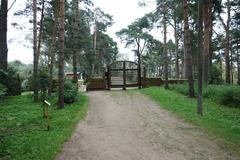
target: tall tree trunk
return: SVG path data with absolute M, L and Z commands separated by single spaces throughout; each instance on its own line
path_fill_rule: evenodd
M 7 57 L 8 53 L 7 42 L 7 21 L 8 5 L 8 0 L 1 0 L 1 4 L 0 17 L 0 69 L 7 70 Z
M 238 85 L 240 85 L 240 59 L 239 48 L 240 42 L 240 38 L 238 39 L 237 48 L 237 63 L 238 77 Z
M 233 61 L 233 49 L 231 44 L 230 46 L 230 71 L 231 79 L 230 77 L 231 81 L 231 84 L 235 83 L 234 82 L 234 72 L 233 69 L 234 71 L 233 66 L 234 68 Z M 230 39 L 230 41 L 231 41 L 231 40 Z
M 78 83 L 77 68 L 77 52 L 78 40 L 78 36 L 79 32 L 78 31 L 78 22 L 79 12 L 79 8 L 78 4 L 79 6 L 78 0 L 75 0 L 74 3 L 73 7 L 74 7 L 75 14 L 73 18 L 73 35 L 74 39 L 73 44 L 74 42 L 73 47 L 73 58 L 72 56 L 73 64 L 73 82 L 77 84 Z
M 175 46 L 176 60 L 175 64 L 176 62 L 175 66 L 176 64 L 176 79 L 179 79 L 179 42 L 178 33 L 177 28 L 178 30 L 177 25 L 177 23 L 176 16 L 174 16 L 174 32 L 175 42 Z
M 44 14 L 45 0 L 42 0 L 42 5 L 41 14 L 40 25 L 38 38 L 37 51 L 37 61 L 39 62 L 40 53 L 41 49 L 42 36 L 43 32 L 43 24 Z
M 37 46 L 37 5 L 36 7 L 37 3 L 36 0 L 33 0 L 33 88 L 34 96 L 33 94 L 34 100 L 36 103 L 38 100 L 38 63 Z
M 203 97 L 202 96 L 202 83 L 203 77 L 202 79 L 203 70 L 202 66 L 203 62 L 203 55 L 202 57 L 203 51 L 203 45 L 202 43 L 203 39 L 202 34 L 203 36 L 203 18 L 202 16 L 203 4 L 202 0 L 198 0 L 198 102 L 197 113 L 201 115 L 203 114 L 203 110 L 202 101 Z
M 168 60 L 167 45 L 167 22 L 166 11 L 167 13 L 166 9 L 166 5 L 165 7 L 166 4 L 164 4 L 163 9 L 164 11 L 163 16 L 163 20 L 164 36 L 164 42 L 163 46 L 164 62 L 164 74 L 165 82 L 164 80 L 165 84 L 165 89 L 168 89 L 169 88 L 168 81 Z
M 220 63 L 220 67 L 219 65 L 220 68 L 221 78 L 222 81 L 223 79 L 223 74 L 222 76 L 223 70 L 223 66 L 222 62 L 223 64 L 222 60 L 221 53 L 219 54 L 220 60 L 219 58 Z
M 204 10 L 203 14 L 204 30 L 204 38 L 203 43 L 204 41 L 204 47 L 203 66 L 203 76 L 204 84 L 206 87 L 208 83 L 209 69 L 209 64 L 210 58 L 209 60 L 210 48 L 210 41 L 211 37 L 210 32 L 211 28 L 210 23 L 210 14 L 212 13 L 212 9 L 211 6 L 212 0 L 209 0 L 204 6 L 203 10 Z
M 64 35 L 65 29 L 65 23 L 64 25 L 65 19 L 65 0 L 60 0 L 60 44 L 59 61 L 59 75 L 58 79 L 59 83 L 59 94 L 58 101 L 59 105 L 58 107 L 59 109 L 63 109 L 64 107 L 64 60 L 65 58 L 64 53 L 65 45 L 64 43 L 65 39 Z
M 225 47 L 225 51 L 226 67 L 226 81 L 229 85 L 230 83 L 230 59 L 229 55 L 230 47 L 230 27 L 229 29 L 230 25 L 230 4 L 229 4 L 230 2 L 228 1 L 228 20 L 227 25 L 226 36 Z
M 225 38 L 225 45 L 224 43 L 225 47 L 224 49 L 226 68 L 226 72 L 225 79 L 227 84 L 230 84 L 231 83 L 230 66 L 230 57 L 229 53 L 230 49 L 230 20 L 231 22 L 230 17 L 231 19 L 230 10 L 230 2 L 231 1 L 227 0 L 227 21 L 225 25 L 223 18 L 222 20 L 221 16 L 220 15 L 220 19 L 222 23 L 222 24 L 224 27 L 226 33 Z
M 55 5 L 53 5 L 54 9 L 54 17 L 52 33 L 51 39 L 52 41 L 51 43 L 50 56 L 49 73 L 49 78 L 50 80 L 48 90 L 48 97 L 50 97 L 52 93 L 53 85 L 52 81 L 53 77 L 53 67 L 55 62 L 56 46 L 56 41 L 57 27 L 58 19 L 59 7 L 58 2 L 59 1 L 55 0 Z
M 210 28 L 209 26 L 210 30 L 209 43 L 210 43 L 209 48 L 210 46 L 209 51 L 209 74 L 211 74 L 212 68 L 213 51 L 212 44 L 213 29 L 213 13 L 214 15 L 213 10 L 213 4 L 212 0 L 211 0 L 209 14 L 209 22 Z
M 95 24 L 93 36 L 93 48 L 95 57 L 93 58 L 96 58 L 97 54 L 97 25 L 95 21 Z M 92 76 L 96 75 L 95 74 L 95 62 L 93 62 L 92 65 Z
M 135 40 L 137 41 L 137 50 L 138 64 L 138 87 L 140 90 L 142 85 L 141 78 L 141 62 L 140 47 L 140 40 L 139 39 Z
M 184 23 L 184 46 L 186 62 L 186 73 L 189 83 L 189 95 L 190 97 L 194 97 L 194 83 L 192 73 L 192 60 L 190 44 L 190 38 L 188 16 L 189 16 L 188 9 L 188 2 L 187 0 L 183 0 L 183 7 Z

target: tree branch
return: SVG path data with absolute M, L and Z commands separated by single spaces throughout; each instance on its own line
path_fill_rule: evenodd
M 7 11 L 8 11 L 12 8 L 16 1 L 17 0 L 13 0 L 15 1 L 12 3 Z

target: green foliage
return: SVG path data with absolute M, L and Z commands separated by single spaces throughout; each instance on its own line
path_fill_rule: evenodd
M 219 68 L 220 67 L 216 67 L 218 66 L 214 64 L 211 68 L 211 71 L 209 77 L 209 83 L 212 84 L 222 84 L 223 83 L 222 74 Z
M 220 104 L 225 105 L 231 107 L 236 107 L 240 108 L 240 88 L 239 86 L 221 85 L 209 85 L 208 87 L 204 89 L 203 94 L 204 97 L 207 98 L 208 98 Z
M 14 60 L 16 61 L 9 62 L 8 65 L 9 67 L 14 69 L 15 70 L 18 75 L 19 73 L 20 80 L 23 81 L 27 79 L 31 76 L 32 72 L 33 65 L 31 64 L 25 64 L 18 60 Z
M 20 95 L 21 93 L 21 84 L 19 76 L 13 68 L 9 67 L 8 67 L 7 71 L 0 70 L 0 83 L 6 86 L 7 88 L 7 95 L 10 96 Z
M 49 83 L 49 78 L 48 69 L 46 67 L 42 67 L 39 69 L 38 76 L 38 84 L 40 92 L 40 100 L 43 101 L 46 99 L 47 95 L 47 91 Z
M 169 90 L 173 90 L 186 96 L 190 94 L 189 93 L 188 84 L 186 83 L 182 84 L 173 84 L 169 86 Z M 196 89 L 193 90 L 196 92 Z M 196 96 L 196 93 L 195 94 Z
M 162 88 L 153 87 L 151 88 L 147 88 L 140 91 L 154 99 L 158 103 L 159 103 L 161 107 L 175 113 L 175 114 L 188 121 L 198 126 L 211 135 L 218 138 L 222 142 L 225 149 L 227 148 L 231 151 L 235 151 L 240 154 L 239 146 L 240 142 L 240 108 L 232 108 L 224 107 L 211 101 L 205 99 L 203 104 L 204 108 L 204 115 L 200 117 L 197 113 L 197 99 L 189 98 L 173 91 L 166 90 Z
M 38 70 L 37 80 L 38 84 L 38 88 L 40 93 L 40 99 L 41 101 L 45 100 L 47 95 L 47 91 L 50 79 L 49 80 L 48 68 L 44 66 L 40 66 Z M 28 79 L 25 85 L 30 88 L 27 88 L 27 90 L 33 90 L 33 75 L 31 75 Z
M 0 98 L 6 95 L 7 89 L 8 88 L 4 85 L 0 83 Z
M 220 104 L 231 107 L 236 107 L 240 108 L 240 88 L 239 86 L 223 85 L 208 85 L 207 87 L 203 89 L 203 97 L 219 104 Z M 180 84 L 170 85 L 170 90 L 173 90 L 186 96 L 188 95 L 188 84 L 184 83 L 186 84 Z M 197 85 L 195 85 L 195 93 L 197 96 Z
M 64 84 L 64 102 L 68 104 L 72 103 L 78 100 L 77 97 L 78 99 L 78 86 L 71 81 L 70 80 L 66 80 Z
M 143 41 L 147 46 L 147 43 L 151 43 L 149 42 L 153 40 L 152 34 L 151 36 L 146 30 L 149 30 L 150 28 L 149 22 L 148 21 L 146 17 L 145 17 L 138 19 L 135 21 L 130 25 L 129 24 L 127 28 L 122 29 L 118 32 L 116 34 L 121 40 L 121 41 L 125 42 L 125 47 L 133 46 L 135 47 L 138 45 L 140 45 L 140 41 Z
M 58 106 L 51 106 L 49 111 L 50 115 L 50 131 L 47 131 L 46 121 L 43 117 L 42 108 L 39 104 L 33 102 L 30 95 L 23 95 L 25 96 L 8 97 L 0 102 L 0 159 L 6 160 L 10 159 L 19 160 L 51 160 L 55 158 L 56 154 L 60 151 L 63 146 L 64 142 L 68 140 L 75 128 L 75 127 L 79 120 L 84 118 L 87 111 L 88 97 L 81 95 L 81 101 L 68 105 L 62 110 L 57 110 L 56 107 Z M 57 103 L 57 97 L 54 97 L 50 100 L 52 105 L 53 104 Z

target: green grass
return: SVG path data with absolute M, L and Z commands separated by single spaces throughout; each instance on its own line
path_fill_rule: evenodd
M 63 145 L 69 138 L 74 130 L 77 122 L 85 117 L 87 111 L 88 99 L 85 95 L 81 95 L 79 101 L 69 105 L 65 105 L 65 109 L 61 110 L 56 109 L 56 106 L 52 106 L 49 111 L 50 115 L 51 124 L 50 131 L 47 131 L 46 121 L 47 120 L 43 118 L 42 107 L 40 104 L 32 102 L 30 95 L 24 95 L 22 96 L 10 97 L 0 101 L 0 159 L 33 160 L 47 160 L 54 159 L 55 155 L 59 152 Z M 55 100 L 51 100 L 52 102 L 56 101 L 56 97 Z
M 140 91 L 149 96 L 153 99 L 158 103 L 159 103 L 161 107 L 170 111 L 174 113 L 178 116 L 187 121 L 203 129 L 207 133 L 218 140 L 222 146 L 226 147 L 227 149 L 236 151 L 240 155 L 240 108 L 231 108 L 220 105 L 215 103 L 208 100 L 205 100 L 203 104 L 204 110 L 204 114 L 202 117 L 197 114 L 197 99 L 192 99 L 174 91 L 165 90 L 165 89 L 157 87 L 153 87 L 151 88 L 147 88 Z

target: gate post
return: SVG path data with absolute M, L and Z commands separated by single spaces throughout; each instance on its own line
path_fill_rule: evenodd
M 140 90 L 142 85 L 141 74 L 141 62 L 140 57 L 139 55 L 138 62 L 138 87 Z
M 111 73 L 110 66 L 108 66 L 107 71 L 107 79 L 108 83 L 107 81 L 108 89 L 109 91 L 110 89 L 111 83 L 110 85 L 111 81 Z
M 123 90 L 126 90 L 126 62 L 124 60 L 123 65 Z

